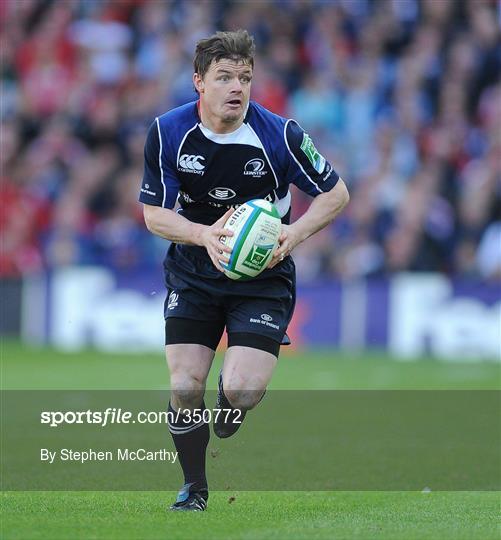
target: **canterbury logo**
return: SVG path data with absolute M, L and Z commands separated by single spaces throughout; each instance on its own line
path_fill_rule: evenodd
M 204 170 L 206 166 L 198 161 L 205 161 L 204 157 L 200 155 L 194 155 L 182 154 L 179 160 L 179 166 L 187 172 L 194 172 L 198 174 L 203 174 Z

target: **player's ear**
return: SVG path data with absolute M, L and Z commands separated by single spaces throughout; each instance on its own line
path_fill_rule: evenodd
M 203 93 L 204 89 L 204 83 L 203 79 L 198 73 L 194 73 L 193 76 L 193 83 L 195 87 L 195 88 L 199 93 Z

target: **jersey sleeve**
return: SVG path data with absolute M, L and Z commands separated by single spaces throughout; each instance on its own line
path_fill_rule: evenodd
M 147 136 L 144 149 L 144 173 L 139 198 L 140 202 L 154 206 L 161 206 L 169 209 L 174 207 L 179 190 L 180 183 L 170 162 L 167 155 L 166 149 L 162 143 L 159 120 L 157 118 L 150 127 Z
M 339 177 L 330 164 L 318 151 L 309 135 L 293 120 L 288 120 L 285 126 L 284 135 L 290 159 L 288 170 L 288 180 L 303 191 L 314 197 L 322 193 L 330 191 L 336 184 Z

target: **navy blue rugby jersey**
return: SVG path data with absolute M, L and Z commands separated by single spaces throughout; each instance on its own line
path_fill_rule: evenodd
M 216 134 L 202 125 L 198 110 L 198 102 L 194 101 L 170 111 L 156 118 L 149 130 L 145 146 L 145 161 L 144 174 L 139 201 L 147 204 L 172 209 L 178 199 L 180 206 L 179 213 L 194 222 L 210 225 L 225 213 L 228 208 L 242 204 L 250 199 L 261 198 L 274 203 L 285 223 L 289 222 L 291 198 L 289 187 L 291 183 L 312 196 L 332 190 L 339 178 L 328 161 L 317 151 L 311 139 L 294 120 L 282 118 L 254 102 L 250 102 L 243 124 L 234 132 L 226 134 Z

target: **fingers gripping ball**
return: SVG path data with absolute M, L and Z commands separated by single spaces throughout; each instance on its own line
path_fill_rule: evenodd
M 221 241 L 233 250 L 228 263 L 222 263 L 226 276 L 234 280 L 252 279 L 266 269 L 278 245 L 278 241 L 281 231 L 281 220 L 278 212 L 274 205 L 264 199 L 256 199 L 247 202 L 237 208 L 225 223 L 224 228 L 234 231 L 233 237 L 222 237 Z

